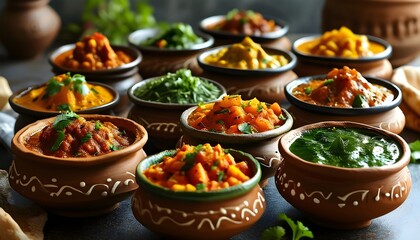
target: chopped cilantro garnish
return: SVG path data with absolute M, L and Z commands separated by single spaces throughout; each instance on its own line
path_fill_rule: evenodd
M 95 130 L 98 131 L 101 127 L 102 125 L 98 119 L 95 123 Z
M 92 136 L 92 133 L 90 132 L 88 132 L 85 136 L 81 138 L 81 143 L 84 143 L 90 140 Z
M 72 111 L 70 105 L 66 103 L 62 103 L 64 104 L 61 104 L 57 106 L 57 110 L 63 112 L 68 112 Z
M 202 191 L 205 190 L 206 187 L 204 183 L 198 183 L 200 184 L 196 184 L 196 188 L 198 191 Z
M 57 137 L 52 147 L 51 146 L 51 151 L 53 151 L 53 152 L 58 150 L 61 144 L 64 140 L 65 136 L 65 134 L 64 130 L 58 130 L 57 133 Z
M 307 95 L 311 94 L 312 90 L 313 89 L 309 86 L 304 89 L 306 95 L 307 93 Z
M 201 150 L 202 146 L 201 144 L 196 146 L 193 152 L 187 153 L 184 159 L 185 164 L 183 165 L 181 169 L 182 171 L 186 171 L 190 169 L 194 165 L 195 161 L 195 157 L 200 150 Z
M 217 114 L 222 114 L 229 113 L 230 112 L 228 108 L 223 108 L 225 109 L 221 109 L 219 110 L 214 112 L 215 116 Z
M 326 79 L 323 84 L 324 86 L 332 84 L 334 81 L 334 79 Z
M 248 134 L 252 134 L 252 132 L 251 125 L 249 123 L 245 122 L 244 123 L 238 124 L 238 130 L 242 132 L 243 133 Z
M 121 150 L 120 149 L 120 147 L 119 146 L 111 145 L 109 147 L 111 151 Z
M 72 112 L 66 112 L 57 116 L 53 124 L 53 128 L 57 130 L 62 130 L 67 127 L 70 123 L 79 117 L 76 113 Z
M 225 175 L 225 173 L 221 171 L 217 173 L 217 179 L 220 183 L 222 181 Z

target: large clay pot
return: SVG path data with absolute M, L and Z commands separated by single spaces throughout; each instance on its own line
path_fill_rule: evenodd
M 4 9 L 0 16 L 0 39 L 10 56 L 14 58 L 33 58 L 47 49 L 57 36 L 61 25 L 61 20 L 59 16 L 48 4 L 49 0 L 8 0 Z
M 388 131 L 360 123 L 337 121 L 310 124 L 293 130 L 285 134 L 280 141 L 279 148 L 284 159 L 275 175 L 275 182 L 280 195 L 293 206 L 303 212 L 306 216 L 319 225 L 337 229 L 355 229 L 369 226 L 373 219 L 388 213 L 400 206 L 407 198 L 411 189 L 412 181 L 408 167 L 410 160 L 410 152 L 408 144 L 399 136 Z M 376 136 L 394 140 L 399 147 L 401 152 L 399 160 L 393 164 L 375 167 L 347 168 L 315 163 L 304 160 L 290 151 L 290 145 L 306 131 L 313 129 L 339 127 L 360 129 Z
M 237 150 L 227 149 L 237 162 L 242 161 L 246 161 L 249 165 L 253 176 L 247 181 L 237 185 L 215 191 L 172 191 L 152 182 L 144 175 L 144 171 L 152 165 L 161 162 L 164 156 L 173 156 L 176 150 L 168 150 L 144 159 L 138 166 L 136 172 L 136 179 L 139 186 L 132 198 L 132 210 L 135 217 L 143 226 L 160 235 L 166 239 L 228 239 L 233 236 L 248 229 L 258 222 L 265 210 L 266 206 L 266 202 L 263 190 L 258 184 L 261 176 L 261 170 L 256 160 L 250 155 Z
M 418 0 L 325 0 L 322 15 L 322 30 L 327 31 L 338 28 L 345 25 L 357 34 L 367 34 L 382 38 L 391 44 L 394 50 L 390 60 L 394 67 L 400 66 L 413 60 L 420 52 L 420 1 Z
M 87 120 L 98 120 L 102 122 L 110 122 L 134 137 L 134 141 L 129 147 L 101 155 L 89 157 L 73 157 L 63 158 L 41 154 L 24 146 L 27 138 L 53 122 L 55 118 L 43 119 L 29 125 L 19 131 L 12 140 L 12 150 L 15 155 L 9 171 L 9 181 L 11 186 L 15 191 L 54 214 L 71 217 L 86 217 L 100 215 L 107 213 L 118 207 L 119 202 L 130 196 L 138 187 L 135 181 L 135 169 L 137 165 L 146 155 L 142 148 L 147 141 L 148 137 L 146 130 L 140 125 L 129 119 L 106 115 L 79 115 Z

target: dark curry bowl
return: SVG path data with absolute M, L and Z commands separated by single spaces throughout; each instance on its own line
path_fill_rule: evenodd
M 376 106 L 365 108 L 346 108 L 334 107 L 318 105 L 306 102 L 299 99 L 295 97 L 292 93 L 293 89 L 299 85 L 307 82 L 313 79 L 325 79 L 327 75 L 323 75 L 318 75 L 303 77 L 294 80 L 289 83 L 285 87 L 285 94 L 288 101 L 293 105 L 299 108 L 307 110 L 313 112 L 324 113 L 338 115 L 345 115 L 350 116 L 379 113 L 388 111 L 397 107 L 398 107 L 402 100 L 402 93 L 400 89 L 394 84 L 388 81 L 379 78 L 363 76 L 368 82 L 385 87 L 393 92 L 395 98 L 390 102 L 383 105 Z
M 284 50 L 263 47 L 267 54 L 272 55 L 282 55 L 288 60 L 288 64 L 285 65 L 278 68 L 251 69 L 228 68 L 205 63 L 204 59 L 209 55 L 214 54 L 224 48 L 230 47 L 232 45 L 224 45 L 222 46 L 216 47 L 205 51 L 197 57 L 197 61 L 199 65 L 203 70 L 216 73 L 233 75 L 242 76 L 264 76 L 276 74 L 285 72 L 291 70 L 296 66 L 297 60 L 296 56 L 292 52 Z
M 292 47 L 292 51 L 298 58 L 306 61 L 315 62 L 326 62 L 328 63 L 335 62 L 340 64 L 345 63 L 350 64 L 355 63 L 359 63 L 376 61 L 389 58 L 392 53 L 392 46 L 386 41 L 380 38 L 368 35 L 366 36 L 370 42 L 378 44 L 384 46 L 384 51 L 378 53 L 371 56 L 355 58 L 337 57 L 331 57 L 309 54 L 298 50 L 298 46 L 309 41 L 312 41 L 316 39 L 321 37 L 323 35 L 315 35 L 311 36 L 303 37 L 293 42 Z
M 19 114 L 16 120 L 14 131 L 16 132 L 27 125 L 36 121 L 42 119 L 55 116 L 59 114 L 59 111 L 44 111 L 31 109 L 18 104 L 14 102 L 14 99 L 25 94 L 34 89 L 41 87 L 42 85 L 32 86 L 23 89 L 15 93 L 9 97 L 9 103 L 12 109 Z M 120 94 L 112 87 L 102 83 L 92 82 L 88 82 L 91 84 L 102 86 L 112 93 L 114 97 L 112 101 L 108 103 L 98 106 L 78 111 L 74 111 L 78 114 L 111 114 L 116 107 L 120 101 Z
M 143 29 L 140 29 L 133 32 L 128 36 L 128 41 L 130 45 L 138 49 L 143 52 L 170 53 L 175 53 L 173 54 L 188 52 L 193 52 L 201 50 L 212 46 L 214 42 L 214 38 L 210 35 L 197 32 L 194 33 L 203 39 L 203 43 L 194 44 L 191 48 L 181 49 L 176 49 L 160 48 L 152 46 L 142 46 L 141 43 L 151 38 L 158 36 L 162 31 L 160 28 L 147 28 Z
M 218 15 L 216 16 L 212 16 L 204 19 L 200 22 L 199 26 L 200 30 L 209 34 L 217 38 L 227 38 L 232 39 L 236 41 L 240 41 L 247 35 L 243 34 L 234 34 L 227 31 L 209 29 L 209 26 L 213 25 L 223 20 L 227 17 L 224 15 Z M 287 33 L 289 29 L 289 25 L 284 21 L 280 19 L 272 17 L 267 17 L 267 19 L 271 19 L 275 21 L 276 25 L 280 27 L 277 31 L 268 32 L 260 35 L 249 35 L 254 41 L 262 43 L 266 41 L 270 41 L 284 37 Z
M 75 48 L 75 44 L 67 44 L 59 47 L 51 53 L 48 59 L 49 63 L 53 67 L 52 71 L 57 74 L 66 73 L 68 72 L 81 74 L 86 76 L 89 80 L 90 79 L 94 78 L 95 81 L 101 81 L 109 79 L 115 79 L 117 74 L 117 79 L 122 79 L 127 78 L 137 73 L 138 69 L 137 68 L 138 64 L 142 61 L 142 54 L 135 48 L 127 46 L 110 45 L 114 51 L 122 51 L 131 57 L 133 60 L 130 62 L 114 68 L 109 69 L 91 70 L 78 69 L 74 69 L 59 65 L 54 60 L 60 55 Z

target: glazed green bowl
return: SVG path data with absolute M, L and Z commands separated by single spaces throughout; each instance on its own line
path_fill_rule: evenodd
M 173 191 L 162 187 L 151 182 L 143 173 L 148 168 L 153 165 L 162 161 L 165 156 L 173 156 L 177 150 L 167 150 L 148 157 L 138 164 L 136 171 L 136 180 L 139 186 L 132 198 L 132 211 L 137 220 L 144 226 L 150 230 L 162 236 L 172 239 L 196 239 L 198 235 L 202 239 L 227 239 L 253 226 L 261 217 L 265 210 L 265 199 L 264 194 L 259 184 L 261 176 L 261 170 L 259 164 L 251 155 L 238 150 L 226 149 L 234 158 L 236 162 L 246 161 L 250 167 L 253 176 L 247 181 L 241 184 L 218 190 L 189 192 L 185 191 Z

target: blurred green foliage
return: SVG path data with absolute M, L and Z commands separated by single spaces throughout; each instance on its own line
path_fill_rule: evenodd
M 138 29 L 152 27 L 158 25 L 153 14 L 154 10 L 152 6 L 148 4 L 147 0 L 134 0 L 134 6 L 132 6 L 130 0 L 85 0 L 84 7 L 81 18 L 81 23 L 72 23 L 67 26 L 65 35 L 69 38 L 70 36 L 79 39 L 94 32 L 99 32 L 106 36 L 112 44 L 121 45 L 127 45 L 127 38 L 130 33 Z

